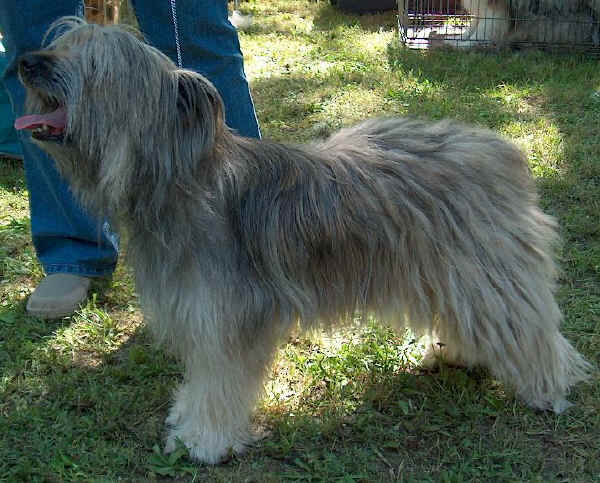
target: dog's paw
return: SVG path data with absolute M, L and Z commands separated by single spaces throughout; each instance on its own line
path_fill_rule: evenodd
M 545 398 L 541 399 L 532 399 L 531 396 L 519 394 L 520 398 L 530 407 L 537 410 L 547 411 L 551 411 L 556 414 L 560 414 L 567 410 L 575 404 L 570 402 L 563 396 L 557 396 L 554 400 L 549 400 Z
M 244 452 L 246 448 L 245 444 L 235 441 L 228 441 L 227 439 L 204 433 L 195 435 L 185 433 L 185 431 L 176 431 L 174 430 L 170 432 L 165 445 L 165 453 L 170 453 L 176 450 L 181 443 L 188 449 L 189 457 L 197 462 L 215 465 L 221 463 L 228 461 L 234 454 L 240 454 Z
M 239 455 L 244 453 L 250 445 L 263 438 L 249 432 L 243 432 L 239 431 L 234 434 L 227 435 L 223 434 L 209 432 L 205 430 L 201 431 L 193 431 L 188 430 L 184 427 L 179 427 L 170 429 L 165 446 L 165 453 L 170 453 L 174 451 L 179 447 L 182 442 L 188 450 L 190 458 L 201 463 L 213 464 L 218 464 L 228 461 L 234 454 Z
M 429 371 L 433 371 L 439 368 L 440 360 L 440 355 L 434 350 L 430 347 L 423 355 L 419 365 L 422 370 Z
M 425 370 L 431 370 L 431 371 L 439 369 L 441 364 L 448 365 L 454 365 L 450 358 L 446 345 L 440 342 L 432 343 L 428 343 L 428 347 L 420 363 L 421 368 Z
M 428 344 L 428 347 L 420 363 L 420 367 L 426 371 L 433 371 L 439 369 L 441 365 L 451 367 L 470 367 L 479 364 L 474 355 L 471 355 L 471 360 L 467 360 L 463 355 L 456 350 L 456 346 L 448 345 L 441 342 L 433 342 Z
M 166 419 L 165 418 L 165 423 L 168 427 L 172 428 L 177 426 L 180 422 L 183 416 L 181 411 L 179 411 L 177 407 L 172 407 L 170 410 L 168 415 Z
M 552 411 L 556 414 L 560 414 L 571 407 L 575 405 L 563 398 L 560 399 L 558 399 L 552 403 Z

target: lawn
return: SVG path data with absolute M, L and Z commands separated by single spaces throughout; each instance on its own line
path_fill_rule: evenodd
M 353 328 L 334 334 L 295 334 L 282 345 L 254 421 L 268 436 L 246 454 L 217 467 L 195 466 L 182 450 L 170 455 L 163 454 L 164 420 L 173 390 L 181 379 L 181 366 L 154 344 L 144 325 L 130 273 L 122 264 L 110 282 L 96 282 L 90 302 L 72 317 L 45 322 L 25 315 L 25 299 L 43 275 L 30 243 L 26 188 L 20 161 L 1 159 L 0 164 L 0 481 L 142 481 L 146 480 L 264 482 L 295 481 L 396 481 L 489 482 L 518 481 L 581 482 L 600 481 L 600 380 L 577 386 L 569 398 L 575 405 L 560 416 L 528 409 L 485 371 L 445 367 L 432 373 L 418 369 L 423 347 L 408 333 L 395 333 L 373 321 L 365 329 Z M 398 45 L 394 13 L 359 17 L 342 14 L 324 1 L 293 0 L 243 1 L 242 11 L 253 14 L 253 25 L 239 36 L 264 137 L 301 142 L 374 115 L 406 115 L 434 119 L 450 117 L 494 129 L 525 149 L 539 188 L 544 210 L 558 218 L 564 243 L 560 256 L 562 270 L 557 297 L 565 315 L 562 332 L 594 365 L 600 363 L 600 69 L 597 60 L 532 52 L 500 52 L 406 51 Z

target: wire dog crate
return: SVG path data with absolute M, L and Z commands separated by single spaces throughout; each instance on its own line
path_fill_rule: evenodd
M 533 48 L 555 51 L 578 51 L 600 56 L 600 0 L 398 0 L 398 23 L 401 42 L 412 48 L 425 49 L 442 46 L 460 48 L 490 48 L 508 47 L 520 49 Z

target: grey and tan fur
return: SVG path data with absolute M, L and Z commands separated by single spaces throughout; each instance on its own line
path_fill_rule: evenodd
M 600 0 L 462 0 L 463 9 L 473 16 L 469 29 L 466 33 L 459 36 L 440 36 L 434 33 L 431 39 L 433 45 L 443 44 L 459 48 L 490 47 L 488 46 L 500 47 L 508 46 L 557 48 L 569 45 L 575 47 L 596 46 L 600 44 L 600 25 L 597 18 L 600 13 Z
M 67 118 L 63 135 L 51 137 L 36 131 L 35 140 L 57 160 L 58 167 L 87 206 L 118 216 L 129 237 L 129 250 L 143 309 L 151 328 L 185 363 L 185 378 L 168 417 L 167 451 L 181 438 L 196 460 L 217 464 L 230 450 L 242 451 L 253 439 L 248 423 L 278 343 L 295 324 L 330 326 L 360 313 L 437 338 L 447 346 L 447 358 L 460 364 L 485 366 L 532 407 L 560 411 L 569 405 L 564 398 L 571 386 L 587 378 L 590 367 L 558 330 L 562 315 L 553 296 L 556 273 L 553 251 L 557 240 L 556 222 L 539 209 L 535 188 L 523 154 L 514 145 L 487 131 L 450 121 L 433 123 L 397 118 L 369 120 L 309 145 L 290 145 L 239 137 L 224 125 L 222 101 L 214 87 L 200 75 L 176 68 L 168 58 L 121 29 L 65 20 L 59 25 L 64 31 L 47 48 L 21 59 L 21 77 L 27 87 L 30 113 L 66 108 Z

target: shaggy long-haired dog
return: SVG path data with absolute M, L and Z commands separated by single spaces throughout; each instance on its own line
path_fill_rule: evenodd
M 441 41 L 445 44 L 453 47 L 464 48 L 487 46 L 542 46 L 553 48 L 567 45 L 574 46 L 598 46 L 600 42 L 600 26 L 597 17 L 600 12 L 600 0 L 462 0 L 463 9 L 473 16 L 468 32 L 457 37 L 447 35 L 443 41 L 441 36 L 433 34 L 431 40 L 437 44 Z
M 217 463 L 231 450 L 240 451 L 253 439 L 248 424 L 277 344 L 296 323 L 329 325 L 364 314 L 435 337 L 446 345 L 448 361 L 469 365 L 484 365 L 532 407 L 562 411 L 569 387 L 587 377 L 590 367 L 559 332 L 561 314 L 553 296 L 556 271 L 552 248 L 557 239 L 555 221 L 539 209 L 534 185 L 522 152 L 490 132 L 447 121 L 433 124 L 398 118 L 371 120 L 340 131 L 326 140 L 299 146 L 239 137 L 225 126 L 221 98 L 211 83 L 196 73 L 178 69 L 167 57 L 118 27 L 102 27 L 67 18 L 56 27 L 61 30 L 46 48 L 20 58 L 20 76 L 27 89 L 29 115 L 17 119 L 16 127 L 32 131 L 32 139 L 56 159 L 57 165 L 87 207 L 119 217 L 129 236 L 129 249 L 143 309 L 157 338 L 166 342 L 185 364 L 185 380 L 169 413 L 167 451 L 181 438 L 196 460 Z

